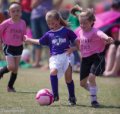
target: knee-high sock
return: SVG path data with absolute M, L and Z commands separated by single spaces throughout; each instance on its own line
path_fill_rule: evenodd
M 73 80 L 69 83 L 67 83 L 67 86 L 69 94 L 69 99 L 71 97 L 75 97 L 75 95 L 74 84 Z
M 54 97 L 59 96 L 58 93 L 58 80 L 57 75 L 50 75 L 50 78 L 52 90 L 53 91 Z
M 4 73 L 8 73 L 9 71 L 6 65 L 5 67 L 3 67 L 0 71 L 0 75 L 3 75 Z
M 91 98 L 91 102 L 94 101 L 98 100 L 97 99 L 97 87 L 96 86 L 92 87 L 90 85 L 89 90 Z
M 17 73 L 13 73 L 12 71 L 9 82 L 8 83 L 8 87 L 13 88 L 13 86 L 15 82 L 17 77 Z

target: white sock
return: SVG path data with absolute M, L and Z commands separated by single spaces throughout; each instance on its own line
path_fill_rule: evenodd
M 90 85 L 89 90 L 91 98 L 91 102 L 96 101 L 97 101 L 97 87 L 96 86 L 92 87 Z

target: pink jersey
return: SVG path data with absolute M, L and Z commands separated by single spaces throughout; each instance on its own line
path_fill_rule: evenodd
M 93 54 L 103 52 L 105 48 L 105 42 L 104 38 L 108 38 L 108 36 L 100 30 L 99 30 L 95 28 L 94 27 L 91 31 L 87 32 L 84 32 L 80 27 L 79 31 L 77 31 L 78 40 L 80 40 L 80 48 L 81 56 L 83 57 L 87 57 L 93 55 Z
M 16 22 L 13 22 L 11 18 L 4 21 L 4 22 L 0 24 L 0 37 L 4 45 L 5 44 L 13 46 L 18 46 L 22 45 L 24 40 L 24 36 L 26 33 L 26 25 L 24 21 L 23 20 L 19 20 L 21 21 L 14 23 Z

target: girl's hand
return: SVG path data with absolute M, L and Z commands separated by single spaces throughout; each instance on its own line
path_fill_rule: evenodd
M 66 50 L 67 55 L 71 55 L 69 54 L 73 53 L 73 51 L 77 50 L 77 47 L 71 47 L 67 49 Z
M 24 39 L 25 43 L 34 44 L 40 45 L 39 39 L 35 39 L 31 38 L 26 35 L 24 35 Z
M 114 40 L 112 39 L 114 38 L 108 37 L 108 39 L 106 39 L 106 43 L 108 44 L 113 43 Z
M 26 35 L 24 35 L 24 39 L 25 43 L 30 43 L 30 39 L 32 38 L 30 38 Z

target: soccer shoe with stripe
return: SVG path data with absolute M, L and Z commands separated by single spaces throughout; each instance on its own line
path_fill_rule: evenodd
M 76 98 L 75 97 L 71 97 L 67 100 L 69 101 L 69 105 L 74 106 L 72 105 L 76 105 Z
M 10 92 L 16 92 L 15 88 L 13 88 L 7 87 L 7 91 Z
M 98 102 L 96 101 L 92 101 L 91 103 L 92 107 L 97 108 L 100 106 Z
M 59 96 L 54 96 L 54 102 L 57 101 L 59 101 Z

